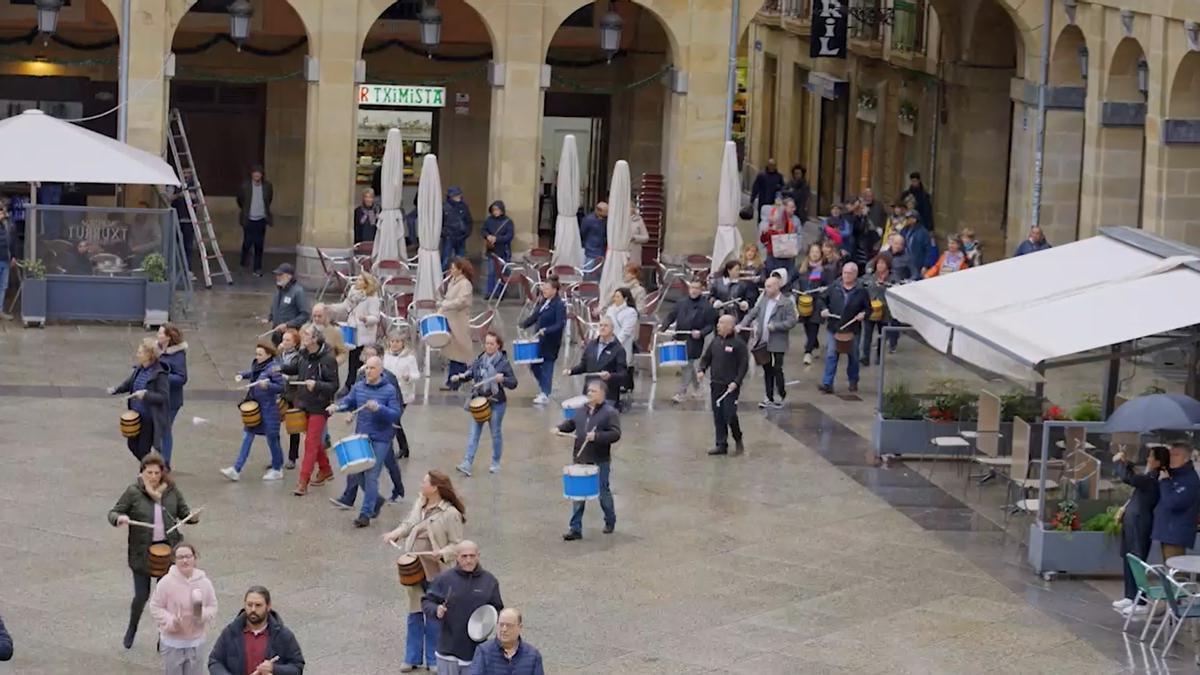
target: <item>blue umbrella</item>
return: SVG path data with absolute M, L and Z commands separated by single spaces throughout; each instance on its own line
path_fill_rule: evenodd
M 1104 430 L 1109 433 L 1129 432 L 1146 433 L 1162 430 L 1192 430 L 1200 424 L 1200 401 L 1182 394 L 1152 394 L 1129 400 L 1116 409 L 1105 425 Z

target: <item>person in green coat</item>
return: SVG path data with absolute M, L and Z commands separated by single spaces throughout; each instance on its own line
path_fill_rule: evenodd
M 160 454 L 152 452 L 141 459 L 138 479 L 127 488 L 108 514 L 108 521 L 113 527 L 128 527 L 128 546 L 127 561 L 133 577 L 134 591 L 128 627 L 122 643 L 127 650 L 131 648 L 142 613 L 150 595 L 150 573 L 149 548 L 151 544 L 163 542 L 173 546 L 183 538 L 180 530 L 168 531 L 181 521 L 198 522 L 198 517 L 192 514 L 184 497 L 165 470 L 165 462 Z

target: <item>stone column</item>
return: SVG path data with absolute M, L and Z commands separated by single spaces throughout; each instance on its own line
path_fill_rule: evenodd
M 162 66 L 171 49 L 171 39 L 175 22 L 168 22 L 166 0 L 131 0 L 131 35 L 120 35 L 121 40 L 129 40 L 129 89 L 130 97 L 127 109 L 128 130 L 127 141 L 130 145 L 158 155 L 163 154 L 165 139 L 165 124 L 168 89 Z M 119 31 L 121 24 L 121 0 L 105 0 Z
M 1083 154 L 1084 114 L 1082 110 L 1052 109 L 1047 111 L 1041 225 L 1048 240 L 1056 245 L 1077 239 L 1080 188 Z

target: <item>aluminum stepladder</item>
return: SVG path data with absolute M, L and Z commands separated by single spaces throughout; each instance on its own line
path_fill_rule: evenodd
M 195 238 L 199 251 L 203 280 L 206 288 L 212 288 L 213 277 L 224 277 L 228 284 L 233 284 L 233 278 L 222 254 L 213 228 L 213 224 L 201 184 L 197 173 L 179 109 L 171 109 L 168 116 L 167 141 L 177 174 L 181 182 L 188 214 L 195 232 Z M 219 271 L 213 271 L 211 261 L 216 261 Z

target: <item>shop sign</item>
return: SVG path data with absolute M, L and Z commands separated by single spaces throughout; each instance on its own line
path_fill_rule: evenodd
M 844 59 L 847 55 L 847 46 L 848 26 L 845 0 L 815 0 L 814 14 L 810 44 L 810 58 L 835 58 Z
M 418 107 L 439 108 L 445 106 L 445 87 L 381 85 L 359 85 L 357 99 L 360 105 L 395 107 Z

